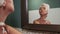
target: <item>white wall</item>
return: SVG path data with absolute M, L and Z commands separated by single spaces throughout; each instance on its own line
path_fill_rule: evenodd
M 60 8 L 53 8 L 49 10 L 48 13 L 47 20 L 50 20 L 51 22 L 51 24 L 60 24 Z M 30 10 L 29 13 L 29 23 L 31 23 L 32 24 L 34 20 L 39 18 L 40 17 L 39 14 L 39 10 Z

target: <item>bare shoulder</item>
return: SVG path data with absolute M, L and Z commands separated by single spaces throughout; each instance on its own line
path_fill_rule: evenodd
M 47 20 L 47 24 L 51 24 L 51 21 Z
M 33 24 L 38 24 L 40 22 L 38 20 L 40 19 L 37 19 L 33 21 Z

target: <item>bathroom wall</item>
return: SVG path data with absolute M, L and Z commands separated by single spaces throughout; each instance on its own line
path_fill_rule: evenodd
M 20 9 L 21 11 L 20 4 L 20 0 L 14 0 L 14 5 L 15 9 L 14 12 L 9 15 L 6 20 L 6 24 L 10 25 L 14 27 L 19 27 L 20 29 L 21 25 L 21 13 Z
M 60 7 L 60 0 L 28 0 L 28 9 L 31 10 L 35 10 L 39 9 L 39 8 L 42 3 L 46 3 L 50 5 L 51 8 L 56 8 Z

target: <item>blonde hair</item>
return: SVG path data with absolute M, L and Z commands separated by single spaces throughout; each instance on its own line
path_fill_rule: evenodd
M 2 6 L 4 2 L 4 0 L 0 0 L 0 6 Z
M 50 8 L 49 4 L 43 3 L 40 7 L 40 8 L 44 6 L 46 7 L 46 10 L 49 10 Z

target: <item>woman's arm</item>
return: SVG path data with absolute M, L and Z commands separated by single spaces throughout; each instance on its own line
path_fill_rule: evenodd
M 12 27 L 8 25 L 5 26 L 8 33 L 9 34 L 23 34 Z
M 39 24 L 39 23 L 36 19 L 35 21 L 34 19 L 33 24 Z

